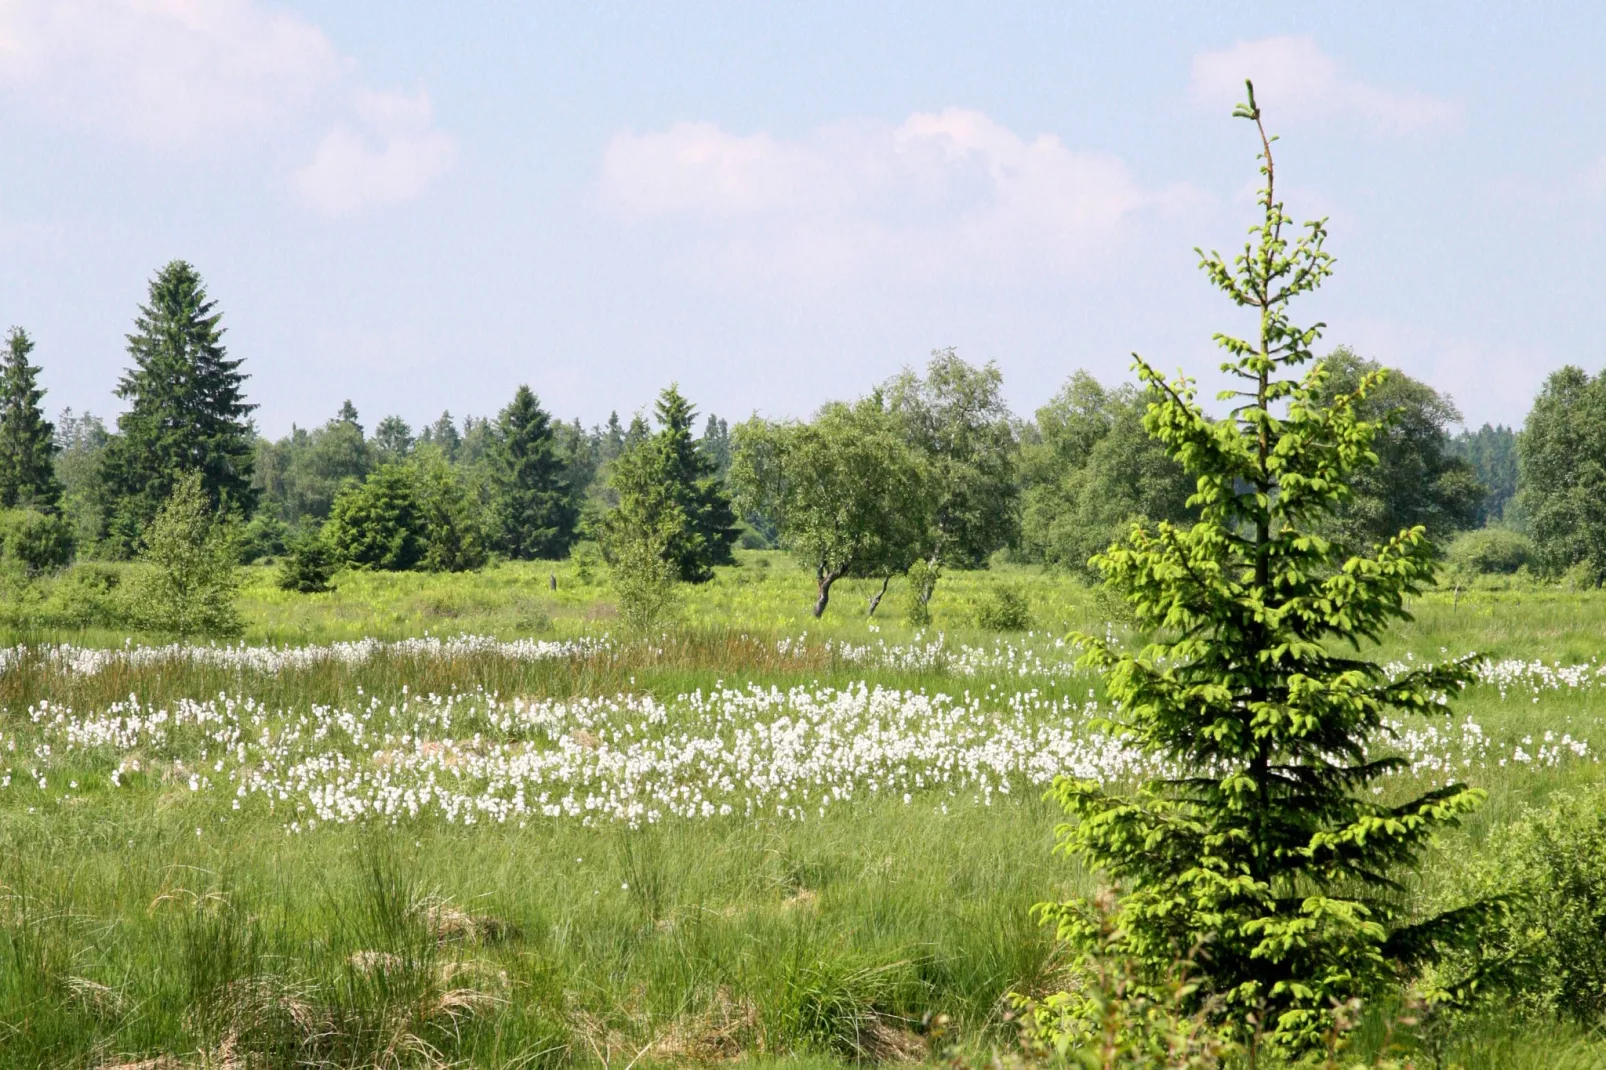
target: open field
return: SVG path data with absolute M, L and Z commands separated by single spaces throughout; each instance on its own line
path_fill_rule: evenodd
M 1051 992 L 1061 963 L 1030 905 L 1091 887 L 1086 876 L 1049 854 L 1058 813 L 1040 795 L 1056 772 L 1127 782 L 1147 767 L 1088 724 L 1106 708 L 1100 679 L 1074 667 L 1067 629 L 1124 632 L 1117 613 L 1073 579 L 1012 568 L 943 577 L 927 632 L 906 627 L 895 587 L 873 624 L 861 617 L 871 586 L 841 582 L 823 622 L 811 620 L 812 580 L 779 555 L 754 553 L 689 595 L 683 628 L 645 643 L 615 637 L 606 585 L 563 565 L 502 566 L 466 576 L 346 574 L 333 595 L 286 596 L 253 569 L 240 602 L 248 624 L 243 647 L 165 646 L 158 637 L 19 626 L 0 665 L 0 1066 L 382 1065 L 629 1066 L 748 1058 L 816 1063 L 927 1058 L 937 1036 L 983 1045 L 1008 1039 L 1006 994 Z M 1606 614 L 1600 594 L 1520 588 L 1426 595 L 1377 656 L 1387 662 L 1487 651 L 1482 677 L 1441 721 L 1400 724 L 1412 785 L 1461 777 L 1490 792 L 1478 818 L 1441 846 L 1412 894 L 1436 898 L 1500 828 L 1556 792 L 1599 783 L 1606 744 L 1606 671 L 1597 665 Z M 1606 1066 L 1606 1044 L 1552 1022 L 1465 1022 L 1449 1054 L 1472 1067 Z M 1034 629 L 1000 636 L 976 628 L 975 607 L 1002 583 L 1029 593 Z

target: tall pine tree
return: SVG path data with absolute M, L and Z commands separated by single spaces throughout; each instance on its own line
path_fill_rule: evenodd
M 199 472 L 203 491 L 214 508 L 226 507 L 247 516 L 254 510 L 256 491 L 252 488 L 253 446 L 249 414 L 255 407 L 245 401 L 240 359 L 229 359 L 222 341 L 221 315 L 193 266 L 177 259 L 164 266 L 151 281 L 148 302 L 141 307 L 127 346 L 134 365 L 121 378 L 116 393 L 130 403 L 106 452 L 103 475 L 110 539 L 130 551 L 184 472 Z
M 564 458 L 558 454 L 551 420 L 527 385 L 520 385 L 511 403 L 498 416 L 498 435 L 493 451 L 493 485 L 495 490 L 499 548 L 513 559 L 561 557 L 573 540 L 575 518 Z
M 53 425 L 44 418 L 40 405 L 44 391 L 37 386 L 38 367 L 28 361 L 34 345 L 25 330 L 14 327 L 8 336 L 3 366 L 0 370 L 0 508 L 30 507 L 45 512 L 53 512 L 59 504 L 62 490 L 54 471 L 55 444 Z

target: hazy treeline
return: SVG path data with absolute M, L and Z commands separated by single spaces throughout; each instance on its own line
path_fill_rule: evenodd
M 1108 384 L 1081 370 L 1030 417 L 1019 418 L 1003 400 L 1001 373 L 944 350 L 856 398 L 828 404 L 807 421 L 704 417 L 671 385 L 652 411 L 590 427 L 553 416 L 525 385 L 494 416 L 455 418 L 448 412 L 416 426 L 396 413 L 370 420 L 346 399 L 323 424 L 270 440 L 255 431 L 242 363 L 226 355 L 220 309 L 191 265 L 176 261 L 157 272 L 128 339 L 129 367 L 116 388 L 127 409 L 113 424 L 68 410 L 47 421 L 29 335 L 12 330 L 0 379 L 0 532 L 6 558 L 36 572 L 80 558 L 123 559 L 142 554 L 151 524 L 185 472 L 196 473 L 210 506 L 229 521 L 239 562 L 294 556 L 300 547 L 308 570 L 286 584 L 316 591 L 338 567 L 456 570 L 478 567 L 493 558 L 557 558 L 594 541 L 602 558 L 621 552 L 632 524 L 678 580 L 699 581 L 738 544 L 789 548 L 815 571 L 821 610 L 837 577 L 908 577 L 921 604 L 943 568 L 983 568 L 995 555 L 1077 571 L 1136 519 L 1189 522 L 1192 482 L 1144 427 L 1151 395 L 1133 384 Z M 1418 523 L 1439 539 L 1478 528 L 1496 530 L 1470 551 L 1478 568 L 1606 572 L 1606 493 L 1606 383 L 1568 367 L 1548 382 L 1521 434 L 1502 426 L 1459 431 L 1460 415 L 1450 398 L 1398 371 L 1357 405 L 1381 427 L 1372 444 L 1378 457 L 1327 534 L 1361 546 Z M 1327 396 L 1349 393 L 1375 364 L 1342 347 L 1325 361 Z

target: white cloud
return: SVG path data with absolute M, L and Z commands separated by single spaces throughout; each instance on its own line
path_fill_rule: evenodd
M 335 216 L 373 205 L 394 205 L 416 197 L 453 164 L 456 141 L 435 126 L 428 95 L 373 90 L 358 83 L 352 62 L 341 56 L 320 28 L 297 14 L 256 0 L 0 0 L 0 92 L 62 127 L 84 127 L 165 150 L 202 146 L 210 153 L 230 150 L 229 134 L 235 135 L 234 147 L 317 140 L 317 131 L 325 131 L 311 160 L 287 179 L 310 205 Z
M 1138 213 L 1184 207 L 1198 197 L 1184 186 L 1158 191 L 1143 189 L 1120 159 L 1107 153 L 1073 151 L 1052 134 L 1025 138 L 978 111 L 954 108 L 913 115 L 900 124 L 841 122 L 796 139 L 732 134 L 709 122 L 679 123 L 659 132 L 617 134 L 603 155 L 599 200 L 623 221 L 681 220 L 695 225 L 694 240 L 735 271 L 826 277 L 871 274 L 886 278 L 923 278 L 1089 268 Z
M 395 205 L 415 198 L 450 168 L 457 152 L 454 138 L 433 126 L 433 110 L 427 94 L 380 93 L 359 90 L 353 110 L 365 129 L 360 133 L 343 124 L 326 134 L 313 159 L 293 176 L 296 188 L 311 205 L 327 214 L 337 216 L 376 206 Z
M 341 60 L 321 30 L 292 13 L 239 0 L 0 0 L 0 84 L 59 119 L 157 143 L 182 142 L 241 127 L 256 127 L 297 112 L 340 76 Z
M 1200 53 L 1194 57 L 1190 92 L 1196 103 L 1225 112 L 1244 96 L 1244 79 L 1254 79 L 1258 101 L 1275 128 L 1281 121 L 1357 120 L 1377 133 L 1398 137 L 1455 127 L 1462 118 L 1458 103 L 1417 91 L 1384 89 L 1361 80 L 1320 49 L 1311 38 L 1287 36 L 1240 42 L 1225 49 Z

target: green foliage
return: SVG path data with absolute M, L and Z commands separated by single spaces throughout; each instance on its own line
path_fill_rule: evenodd
M 880 388 L 888 408 L 902 420 L 907 437 L 927 458 L 934 500 L 927 548 L 921 549 L 940 563 L 965 568 L 983 568 L 993 552 L 1016 541 L 1019 533 L 1019 495 L 1016 469 L 1018 451 L 1012 417 L 1002 395 L 1002 374 L 991 361 L 979 369 L 968 364 L 952 348 L 934 351 L 923 378 L 909 368 Z
M 22 507 L 53 513 L 61 500 L 62 489 L 54 468 L 55 446 L 53 425 L 44 418 L 40 405 L 44 392 L 37 384 L 39 368 L 28 361 L 34 345 L 24 329 L 13 328 L 8 335 L 5 354 L 0 365 L 0 509 Z
M 941 565 L 925 558 L 912 563 L 906 573 L 907 582 L 905 600 L 906 617 L 911 626 L 925 629 L 931 622 L 930 601 L 941 574 Z
M 244 400 L 241 361 L 228 359 L 222 341 L 221 317 L 194 268 L 180 260 L 164 266 L 151 281 L 148 302 L 142 305 L 127 346 L 134 365 L 121 377 L 116 393 L 130 407 L 118 418 L 118 434 L 107 444 L 102 473 L 105 515 L 112 544 L 126 553 L 140 543 L 143 532 L 185 473 L 198 472 L 209 503 L 248 515 L 254 511 L 256 492 L 252 485 L 253 446 L 249 415 L 254 407 Z
M 281 564 L 277 582 L 280 589 L 300 593 L 322 593 L 332 589 L 330 581 L 339 568 L 340 558 L 320 531 L 303 533 L 288 544 L 287 552 Z
M 1518 457 L 1517 436 L 1509 427 L 1484 423 L 1476 432 L 1464 430 L 1450 441 L 1453 452 L 1472 466 L 1478 480 L 1487 490 L 1478 506 L 1474 520 L 1480 527 L 1505 518 L 1507 504 L 1515 498 L 1518 486 Z
M 1511 1000 L 1538 1018 L 1565 1017 L 1585 1027 L 1598 1027 L 1606 1015 L 1606 792 L 1598 787 L 1583 793 L 1557 795 L 1546 808 L 1532 812 L 1501 833 L 1492 849 L 1470 859 L 1463 880 L 1465 894 L 1502 897 L 1509 905 L 1495 923 L 1484 928 L 1465 974 L 1490 974 L 1483 993 L 1509 1010 Z
M 379 463 L 388 463 L 404 460 L 412 450 L 415 440 L 410 426 L 405 419 L 397 415 L 390 415 L 383 418 L 376 427 L 372 441 L 371 447 L 378 457 Z
M 276 442 L 258 441 L 255 457 L 255 484 L 261 492 L 264 506 L 286 524 L 298 526 L 327 519 L 336 496 L 347 483 L 363 480 L 374 467 L 376 451 L 366 443 L 355 407 L 347 400 L 338 414 L 321 427 L 310 431 L 293 427 L 290 434 Z
M 1520 487 L 1517 498 L 1546 572 L 1557 576 L 1578 565 L 1586 571 L 1592 586 L 1606 579 L 1606 374 L 1592 377 L 1578 367 L 1568 366 L 1550 375 L 1535 401 L 1518 441 Z
M 1236 305 L 1259 313 L 1256 338 L 1216 337 L 1231 358 L 1222 368 L 1238 380 L 1233 413 L 1218 420 L 1204 413 L 1188 380 L 1171 384 L 1140 358 L 1136 370 L 1167 399 L 1150 407 L 1145 425 L 1197 479 L 1197 524 L 1140 526 L 1096 562 L 1155 641 L 1135 654 L 1083 633 L 1084 665 L 1105 672 L 1108 694 L 1122 712 L 1116 731 L 1165 770 L 1131 797 L 1109 794 L 1096 783 L 1059 780 L 1054 793 L 1073 819 L 1060 829 L 1060 849 L 1115 882 L 1123 894 L 1115 916 L 1116 948 L 1156 984 L 1173 962 L 1202 947 L 1196 977 L 1201 998 L 1220 1001 L 1221 1015 L 1246 1030 L 1251 1015 L 1270 1042 L 1296 1050 L 1314 1046 L 1331 1026 L 1333 1008 L 1391 990 L 1400 967 L 1432 959 L 1441 943 L 1461 937 L 1465 912 L 1413 920 L 1399 894 L 1398 873 L 1418 861 L 1432 837 L 1478 804 L 1482 793 L 1451 782 L 1402 801 L 1375 796 L 1371 787 L 1404 763 L 1381 752 L 1390 711 L 1432 714 L 1471 677 L 1467 660 L 1395 674 L 1339 648 L 1374 640 L 1434 578 L 1434 549 L 1420 526 L 1399 533 L 1369 556 L 1346 557 L 1316 530 L 1342 508 L 1354 473 L 1376 460 L 1369 447 L 1376 428 L 1355 411 L 1384 375 L 1364 374 L 1353 395 L 1332 396 L 1321 364 L 1299 380 L 1286 374 L 1309 360 L 1321 329 L 1294 326 L 1287 305 L 1320 285 L 1332 269 L 1323 222 L 1310 223 L 1297 237 L 1275 194 L 1270 142 L 1262 130 L 1263 220 L 1234 261 L 1201 253 L 1206 274 Z M 1044 907 L 1062 937 L 1088 952 L 1103 944 L 1102 923 L 1087 901 L 1076 899 Z M 1235 112 L 1261 126 L 1251 87 L 1250 102 Z
M 689 432 L 696 413 L 673 385 L 661 393 L 657 406 L 658 431 L 649 437 L 636 436 L 634 423 L 624 451 L 610 466 L 609 486 L 618 501 L 616 507 L 602 518 L 597 533 L 605 555 L 612 564 L 625 544 L 639 539 L 636 532 L 651 530 L 660 538 L 680 580 L 699 584 L 712 578 L 714 566 L 734 562 L 730 548 L 737 538 L 736 522 L 729 497 Z
M 1464 533 L 1456 538 L 1449 546 L 1447 557 L 1452 566 L 1465 572 L 1478 575 L 1491 574 L 1510 575 L 1536 562 L 1535 548 L 1531 540 L 1523 534 L 1503 528 L 1488 528 Z
M 993 631 L 1024 631 L 1031 627 L 1032 621 L 1030 600 L 1025 593 L 1012 586 L 996 586 L 991 589 L 977 608 L 976 620 L 979 627 Z
M 1392 368 L 1362 396 L 1360 384 L 1383 369 L 1377 364 L 1341 346 L 1323 361 L 1326 378 L 1317 402 L 1328 406 L 1341 397 L 1352 397 L 1357 418 L 1377 426 L 1369 446 L 1377 461 L 1351 474 L 1349 495 L 1324 526 L 1325 533 L 1359 550 L 1388 539 L 1401 530 L 1422 526 L 1430 537 L 1438 540 L 1474 524 L 1488 492 L 1471 464 L 1455 451 L 1447 428 L 1460 422 L 1460 413 L 1448 397 Z
M 482 507 L 460 472 L 446 462 L 436 450 L 420 450 L 408 465 L 408 473 L 415 482 L 418 511 L 422 523 L 423 549 L 418 565 L 427 571 L 460 572 L 482 567 L 487 559 Z
M 60 569 L 71 561 L 74 547 L 72 528 L 60 515 L 47 514 L 31 508 L 11 508 L 0 511 L 0 562 L 31 575 Z
M 498 435 L 492 451 L 492 484 L 497 520 L 497 548 L 513 559 L 560 558 L 574 539 L 575 511 L 563 457 L 559 455 L 550 418 L 528 387 L 520 385 L 511 404 L 498 416 Z
M 239 564 L 249 564 L 283 554 L 291 537 L 290 529 L 276 514 L 260 509 L 239 532 L 238 545 L 240 555 Z
M 620 616 L 628 633 L 645 635 L 674 622 L 682 608 L 674 563 L 670 555 L 670 532 L 674 530 L 676 511 L 672 505 L 654 518 L 639 517 L 633 512 L 625 513 L 623 509 L 613 514 L 621 520 L 615 523 L 611 533 L 610 579 Z
M 426 522 L 412 472 L 405 464 L 386 464 L 374 471 L 367 480 L 359 484 L 348 484 L 335 498 L 324 536 L 340 560 L 357 568 L 404 571 L 418 567 L 426 548 Z
M 600 550 L 595 542 L 590 540 L 582 540 L 573 544 L 570 553 L 570 559 L 575 570 L 575 577 L 580 584 L 589 585 L 595 580 L 597 571 L 604 564 Z
M 101 464 L 109 436 L 102 421 L 90 414 L 75 415 L 69 407 L 62 412 L 56 424 L 55 439 L 56 443 L 55 474 L 63 489 L 60 509 L 73 531 L 75 543 L 81 554 L 94 546 L 104 532 L 104 496 L 101 481 Z
M 124 574 L 119 568 L 101 563 L 79 561 L 66 570 L 55 580 L 44 608 L 46 616 L 68 627 L 102 627 L 117 628 L 133 621 L 134 614 L 123 581 Z
M 833 583 L 844 577 L 890 577 L 904 573 L 921 552 L 931 510 L 930 483 L 922 456 L 907 444 L 900 420 L 885 410 L 877 396 L 850 405 L 837 403 L 825 406 L 811 423 L 772 423 L 755 417 L 735 429 L 731 478 L 741 509 L 762 513 L 775 521 L 782 546 L 815 574 L 814 617 L 823 615 Z
M 1157 393 L 1126 386 L 1108 390 L 1085 372 L 1076 372 L 1049 404 L 1037 411 L 1033 437 L 1021 447 L 1024 489 L 1023 557 L 1093 578 L 1092 557 L 1122 535 L 1134 521 L 1188 523 L 1194 515 L 1187 503 L 1193 484 L 1180 464 L 1144 428 L 1144 415 Z
M 173 491 L 146 529 L 141 559 L 151 567 L 143 576 L 134 606 L 141 621 L 151 628 L 185 637 L 197 635 L 228 636 L 240 633 L 243 625 L 234 607 L 236 547 L 226 518 L 213 510 L 200 472 L 189 472 L 176 479 Z

